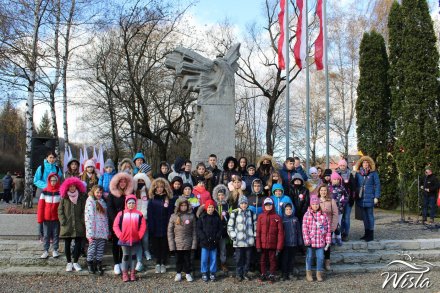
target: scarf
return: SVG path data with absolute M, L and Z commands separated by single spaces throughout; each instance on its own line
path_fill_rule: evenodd
M 365 169 L 361 167 L 360 170 L 360 174 L 363 176 L 368 176 L 370 172 L 370 171 L 369 167 L 368 169 Z
M 69 191 L 67 191 L 67 195 L 69 196 L 69 200 L 74 204 L 76 205 L 77 204 L 78 196 L 79 192 L 78 194 L 78 190 L 74 190 L 76 191 L 72 193 Z
M 350 176 L 350 172 L 348 168 L 345 171 L 339 170 L 340 174 L 344 181 L 349 180 Z

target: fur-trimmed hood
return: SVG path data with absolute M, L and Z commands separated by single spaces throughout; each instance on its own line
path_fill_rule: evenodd
M 168 181 L 163 178 L 158 178 L 152 181 L 154 182 L 151 183 L 151 187 L 149 190 L 149 198 L 152 199 L 153 199 L 155 195 L 154 191 L 155 192 L 158 182 L 163 182 L 165 191 L 167 193 L 167 197 L 168 199 L 172 199 L 173 197 L 173 193 L 169 184 Z
M 186 203 L 188 207 L 186 213 L 190 213 L 189 214 L 193 213 L 191 206 L 188 201 L 185 197 L 182 196 L 178 198 L 175 203 L 174 213 L 179 214 L 180 214 L 179 209 L 181 204 Z
M 212 193 L 212 197 L 217 204 L 218 205 L 223 204 L 219 202 L 217 196 L 220 190 L 223 189 L 225 190 L 225 197 L 224 201 L 227 202 L 230 196 L 230 192 L 228 188 L 223 184 L 219 184 L 214 188 Z
M 113 177 L 110 182 L 110 186 L 109 184 L 111 194 L 116 197 L 121 197 L 122 195 L 120 191 L 117 186 L 120 180 L 124 178 L 127 182 L 127 186 L 124 193 L 126 197 L 127 196 L 133 193 L 133 186 L 134 188 L 133 178 L 131 175 L 124 172 L 120 172 L 113 176 Z
M 225 171 L 229 171 L 228 165 L 229 161 L 233 161 L 234 162 L 234 166 L 233 170 L 235 170 L 238 166 L 238 162 L 236 158 L 231 156 L 227 157 L 224 161 L 223 166 L 223 170 Z
M 265 154 L 261 156 L 258 161 L 257 164 L 256 168 L 258 169 L 264 160 L 266 160 L 266 159 L 270 161 L 273 168 L 277 169 L 278 168 L 276 163 L 272 156 Z
M 356 168 L 356 172 L 360 172 L 359 171 L 362 166 L 363 161 L 368 161 L 370 166 L 370 171 L 376 171 L 376 166 L 374 161 L 371 157 L 367 156 L 362 156 L 357 162 L 355 166 Z
M 131 159 L 129 158 L 125 158 L 123 159 L 122 160 L 118 165 L 118 170 L 119 172 L 123 171 L 121 169 L 123 164 L 125 163 L 129 163 L 131 166 L 133 170 L 135 167 Z
M 208 179 L 212 178 L 213 174 L 212 172 L 206 169 L 206 170 L 203 176 L 205 179 L 206 180 L 210 180 Z M 197 170 L 193 170 L 191 173 L 191 175 L 195 177 L 195 178 L 200 177 L 202 176 L 197 173 Z
M 63 182 L 60 187 L 60 196 L 63 198 L 67 197 L 67 192 L 69 188 L 71 185 L 75 185 L 79 193 L 84 193 L 86 192 L 86 188 L 83 181 L 82 181 L 76 177 L 70 177 Z
M 138 182 L 140 179 L 144 181 L 145 183 L 145 187 L 149 190 L 151 186 L 151 181 L 148 176 L 144 173 L 137 173 L 133 178 L 133 184 L 134 192 L 136 192 L 138 188 Z

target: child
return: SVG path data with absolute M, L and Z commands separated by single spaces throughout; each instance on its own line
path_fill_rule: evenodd
M 103 195 L 106 200 L 110 192 L 110 187 L 109 189 L 110 182 L 113 177 L 116 173 L 115 167 L 113 162 L 110 158 L 105 162 L 104 167 L 105 173 L 99 178 L 98 185 L 102 187 L 104 191 Z
M 146 160 L 144 156 L 141 152 L 137 152 L 139 153 L 136 153 L 132 161 L 135 166 L 133 170 L 133 174 L 135 175 L 143 169 L 142 170 L 143 173 L 147 174 L 148 178 L 152 177 L 151 170 L 151 166 L 147 164 L 146 164 Z M 141 165 L 146 165 L 141 167 Z
M 151 182 L 148 176 L 144 173 L 139 172 L 133 177 L 134 186 L 134 190 L 137 200 L 137 208 L 142 214 L 145 220 L 147 218 L 148 200 L 148 190 L 151 186 Z M 143 252 L 147 260 L 151 260 L 151 255 L 149 249 L 149 238 L 148 233 L 145 233 L 143 237 L 140 245 L 136 255 L 137 259 L 136 270 L 139 272 L 143 270 L 142 259 Z
M 107 203 L 108 207 L 107 209 L 109 224 L 112 226 L 118 213 L 124 210 L 125 204 L 125 197 L 133 193 L 133 179 L 131 175 L 124 172 L 120 172 L 115 175 L 110 182 L 110 193 L 107 199 Z M 121 274 L 121 269 L 120 264 L 122 260 L 122 251 L 118 243 L 118 238 L 114 233 L 112 228 L 112 251 L 114 263 L 114 273 L 117 275 Z
M 313 167 L 312 166 L 309 170 L 309 173 L 311 177 L 307 180 L 306 185 L 306 186 L 309 191 L 310 195 L 318 195 L 318 189 L 321 184 L 322 184 L 322 180 L 319 177 L 317 168 Z
M 50 173 L 47 178 L 47 187 L 45 187 L 41 193 L 38 203 L 37 220 L 40 225 L 41 223 L 43 227 L 44 251 L 40 258 L 44 259 L 48 258 L 49 254 L 50 240 L 53 239 L 53 257 L 56 258 L 60 256 L 58 251 L 59 245 L 59 227 L 60 225 L 58 215 L 58 208 L 60 201 L 59 186 L 60 188 L 60 179 L 56 173 Z
M 331 170 L 333 169 L 325 169 L 323 175 L 322 180 L 323 184 L 325 184 L 329 186 L 330 184 L 331 186 L 331 178 L 330 178 L 333 171 Z
M 182 197 L 186 199 L 190 205 L 193 213 L 196 214 L 197 211 L 200 205 L 200 203 L 197 197 L 195 197 L 193 193 L 192 194 L 193 189 L 192 185 L 188 183 L 184 183 L 182 187 L 183 191 Z
M 297 248 L 303 245 L 301 226 L 299 220 L 294 214 L 294 209 L 292 204 L 289 203 L 284 206 L 284 214 L 282 219 L 284 231 L 284 247 L 281 260 L 282 272 L 283 280 L 285 281 L 290 280 L 289 274 L 292 272 L 294 264 L 295 255 Z
M 339 211 L 338 216 L 338 226 L 333 235 L 332 239 L 334 239 L 337 245 L 340 246 L 342 245 L 341 229 L 342 217 L 346 203 L 348 202 L 348 195 L 345 189 L 341 184 L 342 178 L 337 172 L 333 172 L 331 176 L 331 184 L 329 187 L 330 192 L 332 197 L 335 201 Z
M 171 173 L 169 164 L 165 161 L 161 161 L 159 167 L 159 172 L 152 177 L 155 179 L 160 178 L 164 178 L 164 179 L 168 180 L 168 177 L 170 173 Z
M 238 201 L 240 196 L 244 195 L 244 190 L 246 189 L 246 185 L 239 174 L 235 173 L 230 177 L 232 181 L 227 184 L 228 188 L 230 192 L 229 204 L 230 210 L 237 209 L 238 207 Z
M 229 236 L 233 242 L 233 246 L 235 249 L 236 273 L 237 281 L 241 282 L 243 279 L 248 281 L 250 278 L 248 274 L 252 253 L 252 249 L 255 245 L 256 227 L 257 222 L 256 220 L 256 216 L 248 207 L 248 199 L 243 195 L 238 199 L 239 208 L 232 211 L 229 218 L 227 230 Z
M 349 241 L 350 221 L 350 216 L 352 208 L 354 204 L 355 195 L 356 187 L 355 179 L 348 167 L 347 160 L 341 159 L 338 163 L 338 169 L 336 170 L 342 178 L 342 185 L 348 193 L 349 197 L 348 204 L 345 205 L 344 213 L 342 219 L 341 231 L 342 241 Z
M 84 167 L 84 171 L 80 176 L 81 181 L 85 182 L 86 184 L 86 189 L 88 193 L 94 185 L 98 184 L 98 174 L 96 173 L 95 166 L 95 162 L 91 159 L 86 161 Z
M 196 170 L 192 171 L 192 175 L 196 180 L 197 182 L 197 178 L 201 178 L 200 177 L 205 179 L 205 188 L 211 193 L 215 184 L 213 184 L 213 174 L 211 171 L 207 170 L 206 165 L 202 162 L 201 162 L 196 165 Z
M 292 201 L 289 196 L 285 195 L 284 194 L 284 189 L 281 183 L 277 183 L 273 185 L 272 190 L 272 194 L 271 198 L 275 206 L 275 212 L 280 216 L 282 216 L 283 212 L 284 205 L 288 203 L 292 204 Z
M 247 169 L 248 161 L 246 157 L 240 157 L 238 161 L 239 165 L 238 163 L 237 171 L 243 179 L 246 175 L 247 177 Z
M 327 250 L 331 244 L 331 232 L 330 223 L 325 213 L 320 210 L 320 199 L 316 196 L 312 196 L 310 200 L 310 206 L 303 219 L 302 228 L 304 244 L 307 248 L 306 261 L 306 280 L 311 283 L 313 279 L 311 270 L 314 253 L 316 256 L 316 262 L 317 266 L 316 277 L 318 282 L 323 281 L 323 275 L 322 275 L 324 259 L 324 250 Z
M 170 203 L 173 209 L 174 209 L 176 201 L 182 194 L 182 189 L 183 181 L 181 177 L 180 176 L 176 176 L 171 180 L 170 185 L 173 195 L 172 199 L 171 199 Z
M 276 169 L 276 164 L 272 156 L 266 154 L 261 157 L 260 158 L 257 164 L 257 175 L 262 181 L 264 186 L 266 186 L 269 179 L 271 175 Z
M 137 200 L 135 195 L 128 195 L 125 199 L 125 210 L 118 213 L 113 224 L 113 229 L 118 239 L 118 245 L 122 246 L 123 254 L 123 259 L 121 264 L 122 274 L 122 278 L 125 283 L 129 281 L 128 270 L 130 267 L 130 281 L 137 281 L 135 276 L 136 272 L 134 265 L 134 262 L 136 258 L 136 253 L 138 249 L 142 238 L 147 229 L 145 220 L 141 212 L 136 209 L 136 204 Z
M 270 196 L 273 185 L 276 183 L 282 184 L 282 179 L 280 173 L 277 171 L 273 171 L 269 177 L 269 178 L 266 183 L 266 185 L 264 188 L 265 191 L 268 196 Z
M 211 195 L 209 191 L 205 188 L 205 184 L 206 182 L 204 177 L 197 177 L 196 181 L 197 183 L 193 190 L 193 192 L 196 198 L 199 200 L 201 206 L 205 204 L 207 200 L 211 199 Z
M 290 193 L 290 197 L 294 206 L 295 215 L 299 220 L 302 224 L 303 215 L 307 212 L 310 202 L 309 190 L 305 187 L 303 178 L 299 173 L 295 173 L 291 181 Z
M 64 174 L 64 179 L 67 179 L 71 177 L 75 177 L 79 178 L 80 176 L 80 168 L 79 170 L 80 163 L 77 159 L 73 158 L 71 159 L 70 159 L 67 165 L 67 169 L 65 173 Z
M 283 224 L 280 216 L 275 213 L 273 207 L 273 200 L 267 197 L 264 201 L 264 212 L 260 214 L 257 221 L 256 246 L 258 252 L 261 252 L 260 262 L 261 266 L 260 265 L 261 274 L 260 281 L 268 280 L 271 282 L 275 281 L 275 275 L 277 264 L 277 260 L 276 258 L 283 248 L 284 242 L 284 235 Z M 267 277 L 266 260 L 270 265 L 269 274 Z
M 85 209 L 85 216 L 86 236 L 89 242 L 87 254 L 87 258 L 88 272 L 93 274 L 97 270 L 102 277 L 104 271 L 102 263 L 106 241 L 111 235 L 109 228 L 107 213 L 107 206 L 105 201 L 103 198 L 103 188 L 97 185 L 95 185 L 91 190 L 87 199 Z
M 209 272 L 209 278 L 213 283 L 216 279 L 215 274 L 217 270 L 217 246 L 221 238 L 222 232 L 222 225 L 220 217 L 215 209 L 215 203 L 211 200 L 207 200 L 204 206 L 206 211 L 201 215 L 200 219 L 197 223 L 197 236 L 199 240 L 201 248 L 201 267 L 202 279 L 204 282 L 208 282 L 208 270 Z
M 152 183 L 149 191 L 148 218 L 148 229 L 150 234 L 149 236 L 152 243 L 153 254 L 156 258 L 156 262 L 155 273 L 157 274 L 166 272 L 165 263 L 167 259 L 169 250 L 168 251 L 167 231 L 169 219 L 174 209 L 175 208 L 169 204 L 172 198 L 172 192 L 168 181 L 162 178 L 156 178 Z
M 251 182 L 252 190 L 252 192 L 248 198 L 249 204 L 249 209 L 258 217 L 263 211 L 263 203 L 266 198 L 268 198 L 268 196 L 264 193 L 262 183 L 262 181 L 258 178 Z
M 122 172 L 129 174 L 133 176 L 133 171 L 135 167 L 133 163 L 130 158 L 125 158 L 119 163 L 118 167 L 118 171 L 119 173 Z
M 213 193 L 213 198 L 217 205 L 217 211 L 220 217 L 222 224 L 222 232 L 221 237 L 219 243 L 219 250 L 221 266 L 221 270 L 226 274 L 228 273 L 228 270 L 226 262 L 226 254 L 227 252 L 226 247 L 226 243 L 229 238 L 227 232 L 227 225 L 229 217 L 229 204 L 228 206 L 229 191 L 227 187 L 223 184 L 219 184 L 214 188 Z
M 232 175 L 238 173 L 234 170 L 236 170 L 238 166 L 238 162 L 237 161 L 234 157 L 230 156 L 225 159 L 225 160 L 223 164 L 223 170 L 220 175 L 217 184 L 223 184 L 227 186 L 230 181 L 232 181 Z
M 86 235 L 85 231 L 84 212 L 86 197 L 85 193 L 86 189 L 82 181 L 75 177 L 70 178 L 65 180 L 60 188 L 61 201 L 58 207 L 58 215 L 61 226 L 60 233 L 60 238 L 65 238 L 65 252 L 67 260 L 66 271 L 71 272 L 73 267 L 77 271 L 81 271 L 82 269 L 78 262 L 81 250 L 81 244 L 82 240 Z M 73 253 L 73 264 L 72 262 L 70 246 L 73 239 L 75 242 Z
M 338 217 L 339 213 L 336 201 L 332 198 L 327 185 L 323 185 L 318 188 L 320 203 L 320 207 L 322 211 L 326 214 L 331 226 L 331 231 L 333 236 L 335 230 L 337 229 L 338 223 Z M 324 252 L 325 262 L 325 269 L 330 271 L 330 258 L 331 246 Z
M 186 280 L 190 282 L 194 281 L 191 275 L 191 250 L 197 249 L 196 224 L 196 219 L 190 208 L 187 200 L 183 198 L 179 198 L 176 202 L 175 212 L 171 216 L 168 226 L 167 233 L 168 242 L 170 251 L 175 251 L 176 259 L 176 275 L 174 280 L 179 283 L 182 279 L 181 271 L 184 271 Z
M 254 173 L 256 173 L 256 169 L 255 165 L 251 164 L 250 163 L 247 167 L 247 175 L 243 178 L 246 185 L 246 189 L 245 192 L 247 196 L 251 194 L 253 192 L 252 189 L 252 182 L 256 179 L 258 179 L 258 176 Z

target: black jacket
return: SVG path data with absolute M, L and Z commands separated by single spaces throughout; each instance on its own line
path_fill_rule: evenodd
M 212 215 L 208 215 L 205 211 L 201 216 L 197 222 L 197 237 L 199 241 L 201 247 L 209 249 L 216 248 L 222 235 L 222 223 L 219 215 L 216 210 Z
M 306 213 L 308 208 L 310 204 L 310 199 L 309 190 L 303 185 L 299 186 L 301 187 L 296 187 L 295 185 L 291 184 L 290 189 L 290 193 L 289 195 L 294 205 L 295 209 L 295 215 L 299 220 L 301 223 L 305 213 Z M 301 193 L 303 196 L 302 200 L 300 197 Z
M 423 183 L 423 187 L 424 195 L 429 196 L 436 196 L 439 186 L 439 182 L 437 178 L 434 174 L 430 174 L 432 175 L 425 176 Z M 428 191 L 425 190 L 428 189 Z

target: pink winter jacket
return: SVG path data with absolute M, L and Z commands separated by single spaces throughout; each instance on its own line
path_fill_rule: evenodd
M 303 234 L 304 246 L 310 246 L 313 248 L 324 248 L 326 245 L 331 243 L 331 230 L 330 223 L 327 216 L 324 212 L 320 211 L 315 212 L 309 207 L 306 213 L 303 218 L 302 230 Z
M 132 199 L 137 200 L 135 195 L 128 195 L 125 200 L 125 210 L 118 213 L 113 224 L 113 229 L 115 233 L 119 240 L 117 245 L 126 246 L 132 246 L 140 242 L 142 238 L 146 232 L 147 228 L 146 221 L 141 212 L 135 208 L 130 211 L 127 207 L 127 200 Z

